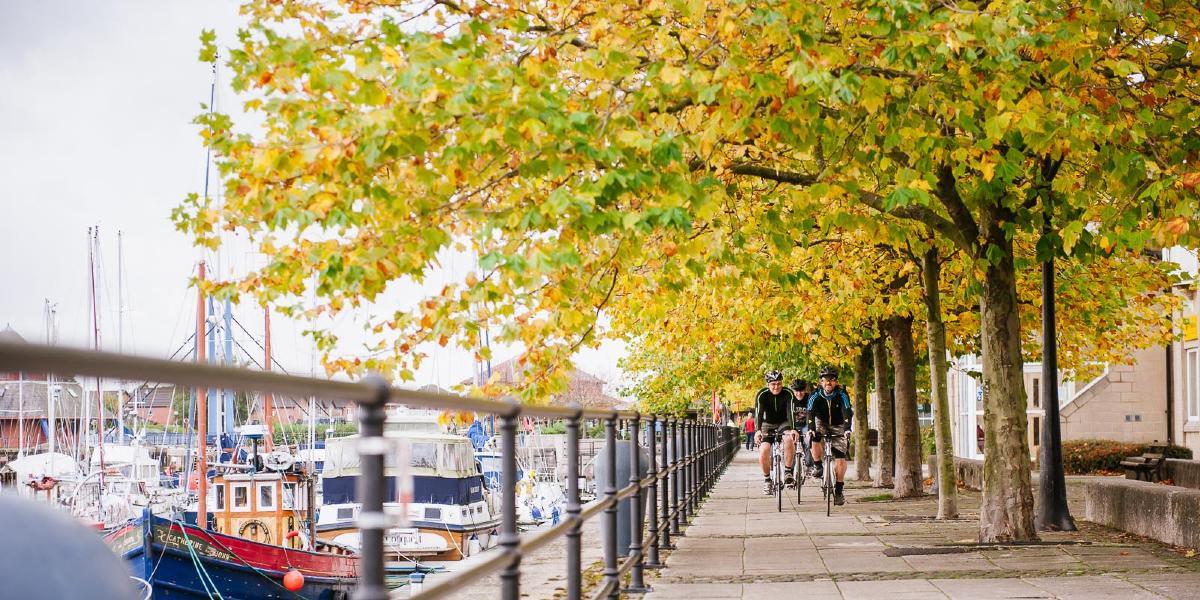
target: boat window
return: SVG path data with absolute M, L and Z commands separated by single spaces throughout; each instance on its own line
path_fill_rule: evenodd
M 297 485 L 294 483 L 285 483 L 283 485 L 283 491 L 282 504 L 283 508 L 288 509 L 297 508 L 297 499 L 296 501 Z
M 442 516 L 442 509 L 439 507 L 426 507 L 424 511 L 424 518 L 430 520 L 441 520 Z
M 352 520 L 354 517 L 354 507 L 339 507 L 337 510 L 337 520 L 342 521 Z
M 414 442 L 411 446 L 411 466 L 421 468 L 429 468 L 433 469 L 437 467 L 436 458 L 436 444 L 432 443 Z
M 225 510 L 226 498 L 225 491 L 227 487 L 223 484 L 219 484 L 215 486 L 216 502 L 216 510 L 221 511 Z
M 461 472 L 476 472 L 475 462 L 472 447 L 466 443 L 444 444 L 439 457 L 440 461 L 439 468 L 444 471 Z
M 235 485 L 232 486 L 233 490 L 233 509 L 238 510 L 249 510 L 249 484 Z
M 273 482 L 258 484 L 258 508 L 261 510 L 275 510 L 275 487 Z

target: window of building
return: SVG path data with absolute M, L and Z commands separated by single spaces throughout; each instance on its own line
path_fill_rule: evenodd
M 216 510 L 221 511 L 225 510 L 226 498 L 226 492 L 225 494 L 226 485 L 220 484 L 215 486 L 216 504 Z
M 1038 378 L 1033 378 L 1032 391 L 1032 406 L 1036 408 L 1040 407 L 1040 382 Z
M 1033 436 L 1033 446 L 1040 446 L 1040 417 L 1034 417 L 1033 420 L 1032 430 Z
M 1186 400 L 1189 421 L 1200 421 L 1200 348 L 1188 349 L 1185 355 Z

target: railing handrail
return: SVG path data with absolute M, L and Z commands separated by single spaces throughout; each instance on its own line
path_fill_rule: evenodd
M 601 516 L 605 540 L 605 580 L 594 597 L 617 599 L 622 575 L 633 572 L 629 593 L 649 591 L 642 581 L 642 568 L 662 568 L 657 558 L 661 539 L 663 548 L 696 511 L 700 501 L 739 446 L 736 430 L 698 421 L 697 411 L 687 411 L 686 416 L 563 406 L 522 405 L 514 401 L 455 396 L 397 388 L 374 376 L 358 381 L 340 381 L 200 363 L 165 360 L 75 348 L 0 341 L 0 370 L 78 375 L 162 382 L 199 388 L 219 387 L 223 389 L 348 400 L 359 404 L 363 473 L 358 482 L 362 506 L 359 523 L 363 545 L 356 600 L 385 600 L 389 595 L 383 586 L 383 532 L 389 526 L 383 510 L 384 471 L 383 410 L 387 403 L 438 410 L 457 410 L 496 414 L 500 419 L 499 431 L 504 447 L 502 527 L 497 553 L 451 578 L 414 595 L 414 599 L 441 598 L 491 572 L 501 571 L 501 594 L 506 600 L 519 598 L 520 557 L 561 537 L 568 537 L 568 571 L 575 571 L 568 594 L 569 600 L 580 598 L 580 525 L 590 518 Z M 527 536 L 518 536 L 515 514 L 515 440 L 519 415 L 565 419 L 576 443 L 568 449 L 568 462 L 579 462 L 578 428 L 582 419 L 603 419 L 606 424 L 606 459 L 609 481 L 603 497 L 580 507 L 577 486 L 571 486 L 567 519 L 555 526 Z M 639 449 L 631 448 L 629 485 L 617 489 L 616 432 L 619 418 L 627 422 L 630 442 L 637 446 L 643 420 L 646 426 L 650 460 L 646 477 L 640 476 Z M 617 565 L 617 503 L 626 500 L 637 503 L 632 519 L 628 558 Z M 652 504 L 650 536 L 643 540 L 647 490 Z M 655 448 L 657 424 L 662 425 L 661 467 Z M 663 489 L 661 516 L 655 499 L 660 481 Z M 650 563 L 644 563 L 649 549 Z
M 303 396 L 314 395 L 324 398 L 347 400 L 359 403 L 374 402 L 378 393 L 377 386 L 359 381 L 342 381 L 202 363 L 177 361 L 60 346 L 0 341 L 0 367 L 16 371 L 95 376 L 136 380 L 147 380 L 193 387 L 208 387 L 218 380 L 222 389 Z M 588 419 L 632 418 L 637 412 L 565 406 L 547 406 L 519 404 L 511 400 L 496 400 L 467 396 L 448 395 L 389 386 L 388 403 L 430 409 L 470 411 L 500 415 L 511 414 L 549 418 L 577 417 Z

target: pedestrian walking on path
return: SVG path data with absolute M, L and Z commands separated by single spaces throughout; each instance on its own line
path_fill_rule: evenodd
M 753 414 L 747 416 L 744 425 L 744 429 L 746 436 L 746 449 L 749 450 L 753 449 L 756 429 L 756 426 Z

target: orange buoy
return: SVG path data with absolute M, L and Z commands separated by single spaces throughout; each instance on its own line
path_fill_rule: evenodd
M 285 538 L 290 540 L 298 536 L 299 535 L 298 531 L 293 530 L 288 532 L 285 536 Z
M 300 590 L 304 584 L 304 576 L 298 570 L 292 569 L 285 574 L 283 578 L 283 584 L 286 589 L 293 592 Z

